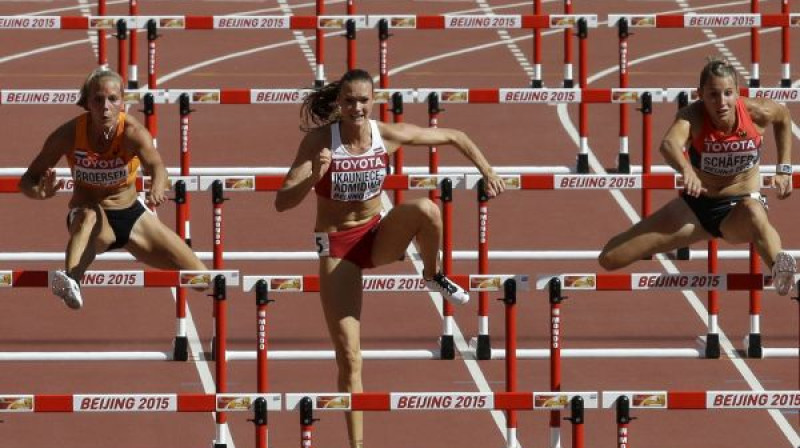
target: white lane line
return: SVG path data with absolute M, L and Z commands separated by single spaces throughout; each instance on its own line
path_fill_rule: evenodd
M 497 33 L 503 43 L 504 42 L 512 54 L 528 77 L 528 79 L 533 79 L 535 75 L 534 69 L 514 40 L 512 40 L 508 30 L 498 28 Z M 495 13 L 486 0 L 476 0 L 480 11 L 487 15 L 495 15 Z
M 292 30 L 295 40 L 299 46 L 312 70 L 314 73 L 316 69 L 316 56 L 308 43 L 308 39 L 301 30 Z M 286 0 L 278 0 L 278 2 L 281 12 L 286 15 L 293 15 L 292 11 Z
M 751 74 L 744 66 L 741 62 L 725 44 L 718 37 L 714 30 L 710 28 L 703 28 L 702 31 L 708 40 L 713 41 L 716 48 L 745 79 L 748 83 L 750 80 Z M 683 13 L 688 14 L 692 14 L 693 10 L 690 6 L 687 0 L 675 0 Z
M 492 390 L 477 360 L 471 358 L 469 345 L 454 318 L 452 324 L 452 329 L 455 346 L 459 353 L 475 385 L 480 392 L 491 392 Z M 410 244 L 407 250 L 409 258 L 418 274 L 422 276 L 423 268 L 423 264 L 420 258 L 419 253 L 414 245 Z M 506 421 L 504 411 L 491 411 L 491 415 L 501 434 L 506 442 Z M 443 307 L 441 294 L 433 292 L 428 292 L 429 297 L 435 306 L 440 318 L 444 319 L 443 314 Z M 387 193 L 383 192 L 381 197 L 383 207 L 386 212 L 390 211 L 394 207 Z
M 90 45 L 94 53 L 95 59 L 96 60 L 98 59 L 99 55 L 98 32 L 90 30 L 87 30 Z M 82 15 L 87 17 L 92 15 L 92 13 L 89 2 L 88 0 L 78 0 L 79 5 L 79 9 Z
M 193 362 L 197 370 L 205 394 L 212 394 L 216 393 L 216 385 L 208 362 L 207 362 L 197 328 L 193 320 L 191 311 L 187 302 L 185 324 L 186 322 L 186 333 L 189 346 L 189 362 Z M 230 448 L 235 448 L 235 446 L 232 435 L 227 424 L 225 424 L 223 429 L 227 443 Z M 176 288 L 171 288 L 172 299 L 177 302 Z M 216 412 L 209 413 L 216 423 Z

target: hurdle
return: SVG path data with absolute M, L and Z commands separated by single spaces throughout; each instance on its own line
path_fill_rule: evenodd
M 473 392 L 399 392 L 389 393 L 285 393 L 285 402 L 286 410 L 299 410 L 301 415 L 301 443 L 305 446 L 312 446 L 314 411 L 393 411 L 468 411 L 472 410 L 537 411 L 552 411 L 556 409 L 571 409 L 572 415 L 569 419 L 572 424 L 572 448 L 583 448 L 584 444 L 583 436 L 584 410 L 598 408 L 598 392 L 493 392 L 489 393 Z M 518 446 L 515 439 L 508 439 L 506 447 L 510 448 Z

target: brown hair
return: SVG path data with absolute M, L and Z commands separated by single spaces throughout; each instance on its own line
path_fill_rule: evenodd
M 734 85 L 738 88 L 738 77 L 734 67 L 728 60 L 718 57 L 709 57 L 706 64 L 702 70 L 700 76 L 699 88 L 703 88 L 711 77 L 729 77 L 734 80 Z
M 302 119 L 301 129 L 307 132 L 317 127 L 320 127 L 339 120 L 339 111 L 336 102 L 340 93 L 343 84 L 358 81 L 369 82 L 371 86 L 373 82 L 371 75 L 367 71 L 360 69 L 354 69 L 348 71 L 337 81 L 332 82 L 314 91 L 307 96 L 302 105 L 300 114 Z
M 106 78 L 110 78 L 118 82 L 120 86 L 121 94 L 124 94 L 122 77 L 117 73 L 105 67 L 101 66 L 92 71 L 85 80 L 80 90 L 80 97 L 76 104 L 86 110 L 88 110 L 88 102 L 91 89 L 98 85 L 101 80 Z

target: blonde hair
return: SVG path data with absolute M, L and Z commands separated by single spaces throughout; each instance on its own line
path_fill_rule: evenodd
M 122 77 L 114 71 L 101 66 L 89 73 L 80 90 L 80 97 L 76 104 L 86 110 L 88 110 L 88 102 L 91 89 L 97 86 L 102 79 L 110 78 L 118 82 L 122 94 L 124 94 Z
M 701 72 L 699 87 L 703 88 L 708 81 L 712 76 L 720 78 L 729 77 L 734 81 L 734 85 L 738 88 L 738 77 L 735 69 L 731 63 L 726 59 L 721 57 L 716 56 L 707 58 L 707 62 Z

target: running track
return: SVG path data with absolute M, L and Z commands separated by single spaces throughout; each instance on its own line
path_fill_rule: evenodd
M 173 331 L 173 299 L 167 290 L 85 290 L 86 309 L 72 313 L 43 289 L 4 291 L 0 306 L 2 351 L 168 350 Z M 159 43 L 159 88 L 306 87 L 313 79 L 312 67 L 290 31 L 165 32 Z M 389 43 L 393 87 L 526 87 L 530 69 L 512 54 L 515 47 L 531 62 L 530 31 L 398 31 Z M 638 211 L 639 192 L 612 195 L 604 191 L 510 192 L 491 203 L 490 240 L 492 249 L 599 249 L 608 237 L 631 223 L 630 207 Z M 644 292 L 630 294 L 574 293 L 564 305 L 565 347 L 690 347 L 706 327 L 693 306 L 705 302 L 689 294 Z M 719 360 L 565 360 L 563 390 L 659 390 L 797 389 L 796 359 L 741 360 L 738 368 L 725 356 Z M 77 446 L 208 446 L 215 433 L 210 414 L 5 414 L 0 429 L 4 447 Z M 466 129 L 496 166 L 573 165 L 576 150 L 577 107 L 528 105 L 447 105 L 439 124 Z M 0 383 L 3 393 L 207 393 L 212 363 L 59 363 L 4 363 Z M 198 106 L 192 117 L 192 166 L 289 166 L 301 135 L 297 128 L 298 109 L 293 106 Z M 679 412 L 639 412 L 631 428 L 633 446 L 663 447 L 758 446 L 798 446 L 796 414 L 759 411 Z M 714 29 L 714 37 L 697 30 L 639 30 L 631 39 L 631 85 L 645 87 L 693 87 L 704 57 L 724 47 L 749 69 L 749 33 L 740 29 Z M 96 59 L 86 31 L 4 33 L 0 37 L 0 88 L 76 88 Z M 368 446 L 504 446 L 504 417 L 483 412 L 462 413 L 374 413 L 366 416 Z M 279 216 L 272 210 L 272 194 L 233 194 L 226 206 L 226 250 L 308 251 L 314 201 Z M 437 391 L 504 390 L 503 362 L 367 361 L 364 384 L 368 391 Z M 367 294 L 363 323 L 363 348 L 433 348 L 442 323 L 428 294 Z M 61 196 L 44 205 L 6 194 L 0 224 L 3 231 L 2 251 L 62 251 L 67 197 Z M 79 111 L 69 106 L 0 106 L 0 132 L 4 137 L 0 167 L 26 166 L 50 130 Z M 272 308 L 270 347 L 276 349 L 328 348 L 317 298 L 310 294 L 280 296 Z M 142 1 L 139 8 L 142 15 L 283 14 L 313 15 L 313 3 L 261 1 Z M 407 13 L 531 14 L 531 3 L 490 1 L 356 2 L 358 14 Z M 594 2 L 575 0 L 575 12 L 596 14 L 674 12 L 749 12 L 749 2 L 684 1 Z M 270 390 L 277 392 L 334 391 L 334 363 L 329 361 L 275 362 L 270 365 Z M 797 309 L 789 300 L 765 292 L 762 327 L 766 347 L 796 346 Z M 592 87 L 616 86 L 616 33 L 604 26 L 590 30 L 590 77 Z M 617 106 L 590 106 L 590 146 L 601 166 L 615 166 L 617 146 Z M 520 347 L 546 348 L 548 328 L 545 293 L 529 292 L 520 295 Z M 252 347 L 253 297 L 234 290 L 230 296 L 230 349 Z M 747 294 L 729 293 L 722 296 L 721 327 L 737 349 L 748 330 Z M 472 193 L 460 192 L 455 197 L 455 250 L 475 250 L 477 216 Z M 87 13 L 88 0 L 0 3 L 0 14 L 76 15 Z M 600 268 L 593 262 L 508 262 L 491 262 L 492 272 L 594 272 Z M 198 251 L 211 251 L 210 195 L 198 192 L 192 202 L 192 237 Z M 789 248 L 800 249 L 795 198 L 787 202 L 772 201 L 771 217 Z M 226 268 L 254 274 L 314 274 L 314 262 L 227 262 Z M 159 148 L 168 166 L 177 166 L 177 109 L 173 106 L 161 106 Z M 594 446 L 615 446 L 615 425 L 612 411 L 587 410 L 587 440 Z M 546 413 L 519 413 L 519 440 L 523 447 L 544 446 L 548 438 Z M 549 87 L 561 84 L 561 32 L 544 34 L 544 80 Z M 298 444 L 297 414 L 271 413 L 270 446 L 278 447 Z M 778 32 L 762 35 L 762 82 L 773 86 L 779 78 Z M 316 429 L 316 446 L 343 446 L 346 440 L 341 415 L 324 414 Z M 520 391 L 549 389 L 547 361 L 520 361 Z M 190 308 L 199 338 L 206 348 L 211 335 L 210 298 L 190 292 Z M 228 389 L 245 393 L 256 389 L 253 362 L 231 363 Z M 333 78 L 344 70 L 344 39 L 331 36 L 327 42 L 326 72 Z M 359 37 L 359 65 L 377 74 L 376 35 L 365 32 Z M 233 446 L 252 447 L 252 427 L 241 414 L 229 417 Z M 458 327 L 467 338 L 477 333 L 474 303 L 455 311 Z M 502 306 L 493 302 L 491 332 L 495 348 L 503 347 Z M 674 104 L 655 107 L 654 127 L 657 138 L 672 119 Z M 639 164 L 639 116 L 631 113 L 632 163 Z M 405 121 L 427 124 L 425 106 L 407 106 Z M 426 165 L 426 150 L 406 150 L 408 165 Z M 416 273 L 414 265 L 405 261 L 375 273 Z M 746 272 L 747 261 L 721 262 L 720 272 Z M 666 269 L 660 261 L 642 261 L 631 271 L 650 272 Z M 442 150 L 442 165 L 465 165 L 454 151 Z M 678 262 L 678 270 L 704 271 L 705 261 Z M 18 263 L 5 268 L 53 269 L 55 263 Z M 455 262 L 455 272 L 476 273 L 475 262 Z M 110 2 L 109 14 L 125 15 L 128 2 Z M 141 268 L 118 262 L 97 263 L 96 269 Z M 762 12 L 778 13 L 779 1 L 762 1 Z M 544 4 L 545 14 L 562 12 L 560 0 Z M 327 6 L 330 14 L 345 14 L 340 0 Z M 171 205 L 159 212 L 167 223 L 174 222 Z M 673 197 L 673 192 L 655 192 L 658 205 Z M 765 164 L 774 163 L 774 150 L 766 151 Z M 791 106 L 796 123 L 800 109 Z M 796 44 L 792 60 L 800 59 Z

